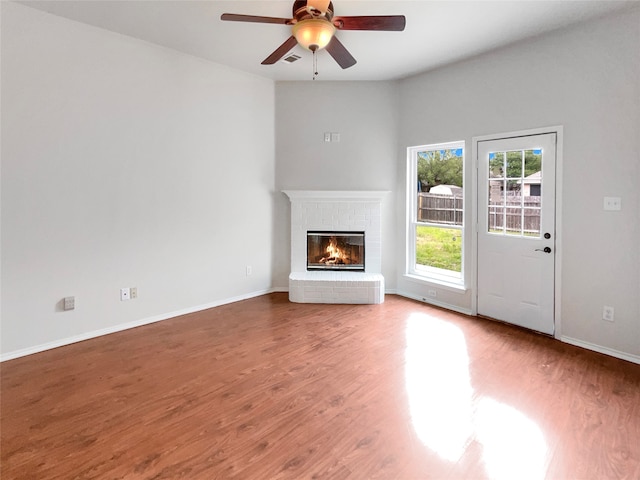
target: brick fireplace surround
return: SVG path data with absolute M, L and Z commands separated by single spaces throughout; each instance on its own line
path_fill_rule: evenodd
M 384 278 L 381 272 L 381 208 L 382 198 L 389 192 L 381 191 L 288 191 L 284 191 L 291 201 L 291 272 L 289 278 L 289 300 L 296 303 L 378 304 L 384 302 Z M 306 271 L 307 232 L 312 230 L 365 231 L 365 272 L 333 271 Z

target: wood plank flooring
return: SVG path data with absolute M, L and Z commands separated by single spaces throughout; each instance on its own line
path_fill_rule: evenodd
M 288 303 L 287 294 L 271 294 L 9 361 L 1 364 L 1 476 L 3 480 L 42 479 L 479 479 L 640 479 L 640 366 L 572 346 L 504 324 L 460 315 L 388 294 L 382 305 L 305 305 Z

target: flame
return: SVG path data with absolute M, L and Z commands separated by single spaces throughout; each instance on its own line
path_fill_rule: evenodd
M 329 238 L 329 243 L 325 251 L 328 255 L 327 257 L 323 257 L 320 261 L 320 263 L 331 264 L 346 263 L 347 257 L 346 253 L 338 246 L 338 242 L 335 236 Z
M 337 259 L 341 259 L 345 256 L 344 255 L 343 251 L 338 247 L 336 237 L 331 237 L 330 240 L 329 244 L 326 249 L 326 251 L 329 255 L 329 256 L 334 258 Z

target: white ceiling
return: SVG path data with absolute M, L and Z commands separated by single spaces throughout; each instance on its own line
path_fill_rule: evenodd
M 333 0 L 336 16 L 404 14 L 407 20 L 405 32 L 338 31 L 337 36 L 359 63 L 343 71 L 324 50 L 318 54 L 318 80 L 384 80 L 401 78 L 473 56 L 478 54 L 615 11 L 637 6 L 639 1 L 541 1 L 405 1 Z M 271 24 L 224 22 L 220 20 L 221 13 L 237 13 L 291 18 L 293 0 L 231 1 L 150 0 L 73 0 L 37 1 L 27 0 L 19 3 L 58 15 L 167 47 L 274 80 L 310 80 L 312 76 L 312 54 L 298 46 L 293 50 L 303 58 L 292 64 L 281 62 L 271 66 L 264 66 L 259 63 L 291 35 L 289 26 Z

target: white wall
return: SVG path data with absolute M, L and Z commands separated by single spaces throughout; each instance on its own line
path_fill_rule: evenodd
M 640 162 L 640 9 L 596 21 L 405 80 L 400 83 L 401 100 L 400 147 L 465 139 L 469 156 L 472 137 L 483 135 L 557 125 L 564 125 L 564 153 L 562 183 L 558 186 L 562 196 L 561 334 L 566 340 L 609 352 L 640 356 Z M 463 295 L 438 290 L 438 297 L 458 308 L 470 310 L 473 291 Z M 425 296 L 426 290 L 437 287 L 412 283 L 403 278 L 399 269 L 398 290 L 409 295 Z M 622 196 L 622 212 L 603 212 L 603 196 Z M 615 323 L 601 320 L 603 305 L 615 306 Z M 398 189 L 404 192 L 405 163 L 403 158 L 399 161 Z M 398 230 L 404 231 L 402 208 L 398 208 Z M 464 178 L 468 186 L 471 181 L 471 168 Z M 406 239 L 400 235 L 397 242 L 402 246 Z M 464 241 L 470 244 L 470 228 Z
M 269 290 L 272 278 L 272 195 L 274 184 L 274 83 L 123 36 L 53 16 L 19 5 L 2 1 L 2 352 L 3 358 L 130 325 Z M 119 287 L 138 286 L 139 299 L 120 302 Z M 63 312 L 59 301 L 66 296 L 76 296 L 76 310 Z M 246 277 L 245 265 L 252 265 L 253 275 Z
M 276 190 L 370 190 L 395 191 L 397 170 L 396 166 L 398 111 L 397 84 L 390 82 L 277 82 L 276 88 Z M 276 193 L 276 207 L 274 223 L 277 239 L 274 243 L 274 286 L 287 288 L 290 269 L 290 201 L 283 193 Z M 395 260 L 395 195 L 390 193 L 382 201 L 382 270 L 388 290 L 395 288 L 396 271 Z M 324 132 L 340 133 L 340 143 L 324 143 Z

